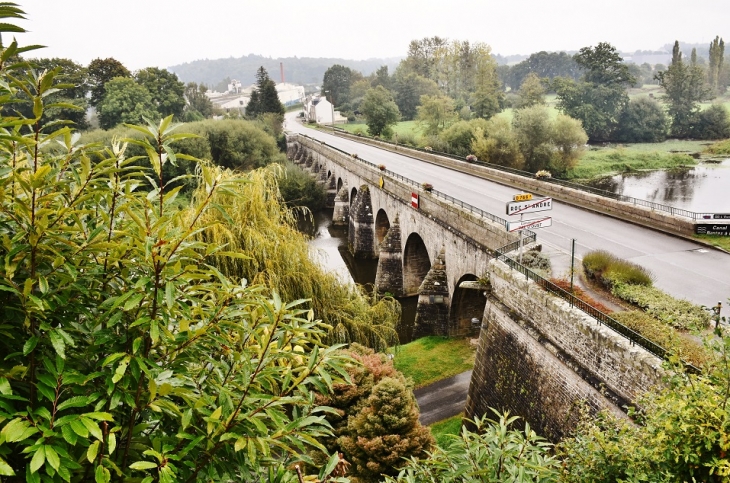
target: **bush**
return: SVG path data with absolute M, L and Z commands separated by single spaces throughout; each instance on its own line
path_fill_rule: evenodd
M 309 174 L 291 162 L 287 161 L 281 175 L 278 180 L 279 190 L 287 206 L 292 207 L 305 207 L 312 211 L 317 211 L 323 207 L 326 200 L 326 193 L 322 185 L 318 184 Z
M 671 352 L 676 354 L 683 360 L 692 364 L 697 367 L 702 367 L 709 361 L 711 357 L 707 350 L 699 343 L 686 337 L 674 330 L 669 330 L 666 324 L 645 312 L 640 310 L 617 312 L 610 315 L 617 321 Z
M 713 144 L 709 147 L 708 147 L 706 151 L 711 154 L 730 155 L 730 139 L 722 141 Z
M 551 262 L 549 258 L 538 249 L 532 249 L 522 254 L 522 265 L 532 269 L 540 270 L 548 274 L 551 270 Z
M 637 306 L 666 325 L 683 330 L 704 330 L 710 325 L 710 313 L 701 307 L 686 300 L 677 299 L 654 287 L 618 283 L 613 286 L 612 293 L 619 298 Z
M 411 132 L 404 132 L 398 133 L 397 140 L 398 144 L 412 147 L 416 147 L 419 145 L 417 136 Z
M 663 108 L 656 100 L 646 97 L 630 100 L 627 106 L 621 114 L 617 137 L 617 141 L 632 143 L 655 142 L 661 142 L 665 140 L 668 132 L 669 120 Z
M 698 123 L 694 126 L 692 136 L 698 139 L 705 139 L 709 140 L 724 139 L 730 137 L 730 120 L 726 108 L 720 104 L 714 104 L 698 114 Z
M 636 264 L 618 258 L 606 251 L 595 251 L 587 254 L 583 260 L 583 266 L 587 276 L 599 282 L 606 287 L 610 289 L 617 284 L 633 284 L 638 285 L 651 286 L 653 282 L 653 275 L 646 269 Z

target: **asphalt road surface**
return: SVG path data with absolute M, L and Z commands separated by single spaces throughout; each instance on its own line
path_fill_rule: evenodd
M 414 393 L 418 403 L 420 411 L 420 415 L 419 420 L 422 425 L 430 425 L 461 413 L 464 411 L 467 395 L 472 373 L 470 370 L 447 379 L 442 380 L 428 386 L 415 390 Z
M 536 230 L 539 242 L 553 255 L 553 274 L 559 276 L 569 272 L 572 239 L 576 239 L 576 266 L 587 252 L 600 249 L 606 250 L 621 258 L 634 262 L 650 270 L 655 275 L 655 286 L 678 298 L 683 298 L 704 306 L 715 306 L 719 300 L 727 307 L 730 296 L 730 254 L 681 238 L 558 202 L 554 202 L 552 211 L 540 213 L 553 217 L 552 226 Z M 386 165 L 387 169 L 419 182 L 429 182 L 439 191 L 506 219 L 505 204 L 520 190 L 387 151 L 305 127 L 295 120 L 296 112 L 287 115 L 285 127 L 289 131 L 303 133 L 349 153 L 357 153 L 359 157 L 373 163 Z M 724 315 L 730 314 L 730 307 L 723 310 Z

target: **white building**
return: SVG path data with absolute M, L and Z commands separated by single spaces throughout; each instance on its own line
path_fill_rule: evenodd
M 279 83 L 275 85 L 280 102 L 286 107 L 288 107 L 297 104 L 304 103 L 305 97 L 305 92 L 303 86 L 286 83 Z
M 307 98 L 304 105 L 305 119 L 310 122 L 315 122 L 319 124 L 332 124 L 334 115 L 334 124 L 343 124 L 347 122 L 347 119 L 341 115 L 339 111 L 333 111 L 333 105 L 324 97 L 317 96 Z

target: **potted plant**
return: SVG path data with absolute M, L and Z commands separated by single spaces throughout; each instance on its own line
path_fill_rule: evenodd
M 353 153 L 351 156 L 355 159 L 359 159 L 359 157 L 357 153 Z
M 425 146 L 424 149 L 425 151 L 429 151 L 429 152 L 433 150 L 431 146 Z
M 378 167 L 379 170 L 384 171 L 386 170 L 386 166 L 383 164 L 379 164 Z
M 433 188 L 433 185 L 425 182 L 421 184 L 421 188 L 424 190 L 428 192 L 431 192 Z
M 551 178 L 552 178 L 552 176 L 550 172 L 546 170 L 540 170 L 535 173 L 535 178 L 541 180 L 547 180 Z
M 466 156 L 466 161 L 470 163 L 473 163 L 477 161 L 478 160 L 476 156 L 472 154 L 470 154 Z

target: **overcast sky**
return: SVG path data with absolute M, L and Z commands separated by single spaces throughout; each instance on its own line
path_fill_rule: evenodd
M 675 40 L 709 43 L 717 34 L 730 41 L 730 0 L 366 0 L 53 0 L 15 0 L 27 13 L 27 21 L 18 22 L 31 32 L 17 35 L 20 45 L 41 44 L 48 46 L 34 55 L 45 57 L 65 57 L 85 65 L 95 58 L 114 57 L 132 70 L 150 66 L 165 67 L 204 58 L 212 59 L 257 54 L 272 57 L 335 57 L 355 60 L 405 56 L 410 40 L 436 35 L 447 38 L 487 43 L 498 54 L 528 54 L 539 51 L 574 50 L 606 40 L 622 51 L 652 50 Z

